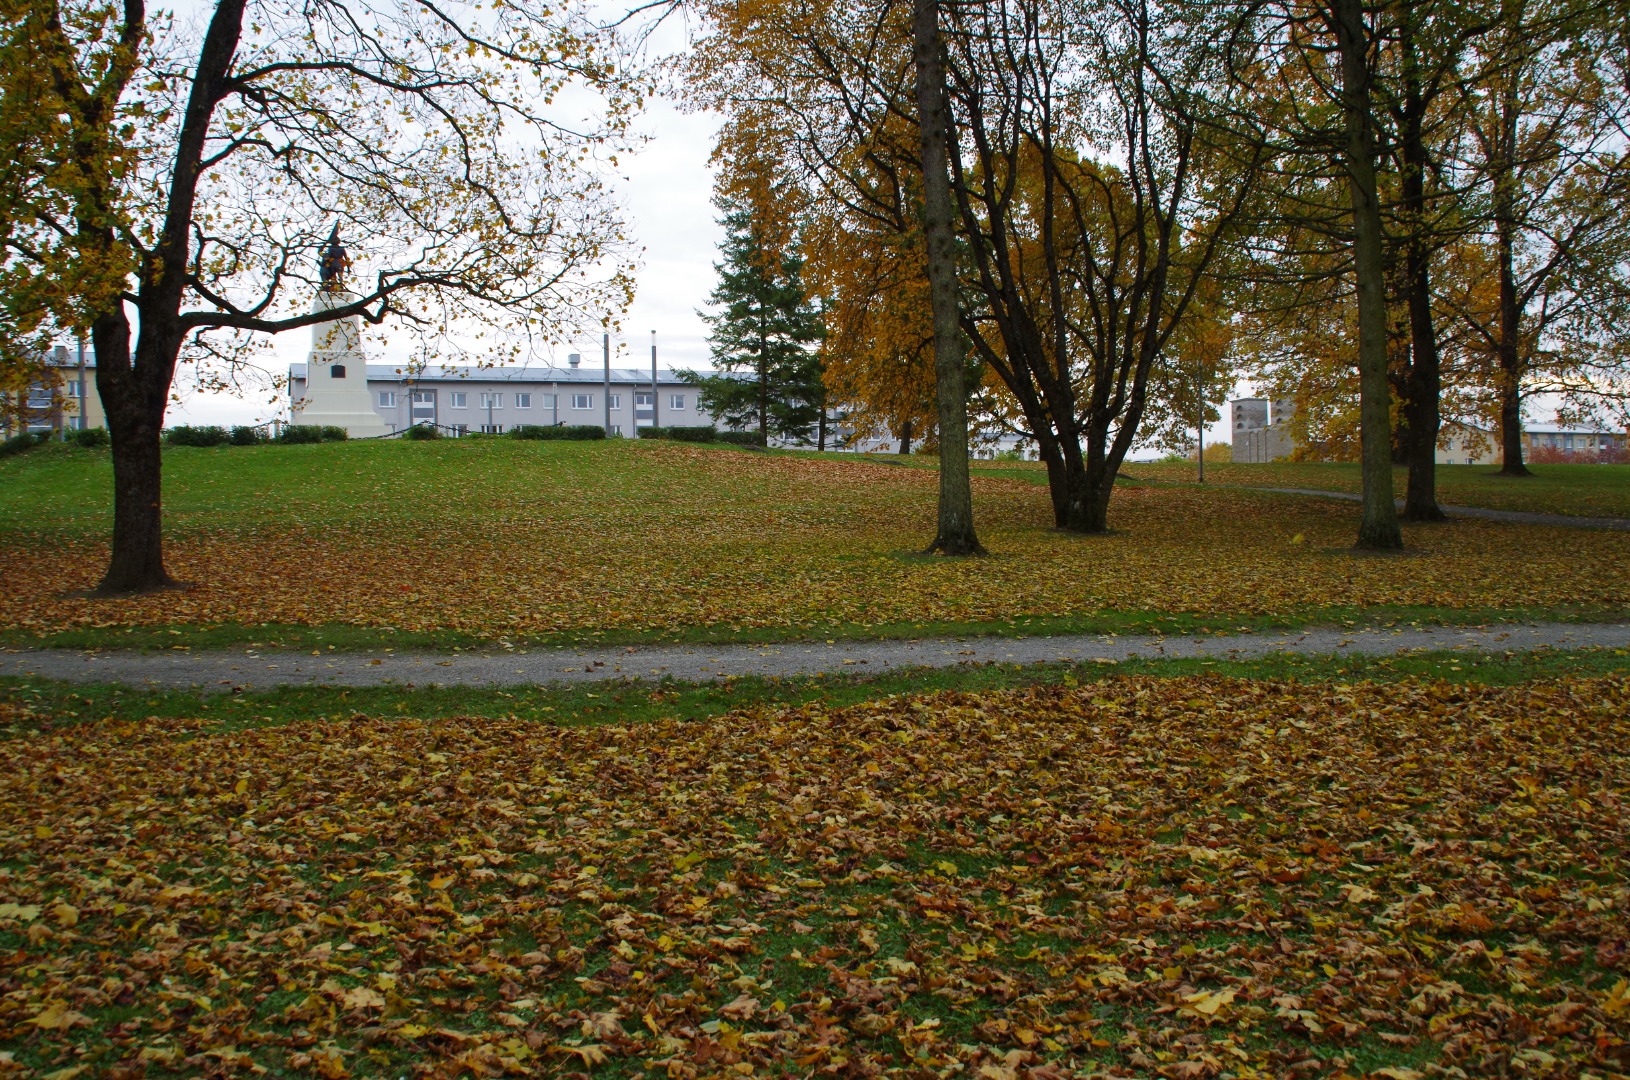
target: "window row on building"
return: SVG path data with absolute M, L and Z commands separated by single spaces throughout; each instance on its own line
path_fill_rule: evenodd
M 510 397 L 514 408 L 524 410 L 533 409 L 535 399 L 540 409 L 556 409 L 559 397 L 552 393 L 535 394 L 528 392 L 515 392 Z M 477 407 L 484 409 L 500 409 L 506 407 L 505 394 L 501 392 L 479 392 Z M 569 409 L 581 411 L 594 410 L 597 400 L 595 394 L 571 394 L 569 398 Z M 398 390 L 380 390 L 377 395 L 379 408 L 393 409 L 399 406 Z M 469 408 L 469 392 L 455 391 L 448 394 L 448 405 L 452 410 Z M 687 411 L 687 394 L 670 394 L 666 406 L 671 412 Z M 633 396 L 636 408 L 649 409 L 653 395 L 649 393 L 635 393 Z M 612 394 L 607 397 L 609 408 L 614 411 L 622 409 L 622 394 Z

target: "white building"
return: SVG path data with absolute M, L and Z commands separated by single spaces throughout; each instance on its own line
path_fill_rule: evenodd
M 388 433 L 420 424 L 434 424 L 452 433 L 502 433 L 520 425 L 603 425 L 611 436 L 632 436 L 638 428 L 715 425 L 715 417 L 700 408 L 697 390 L 670 369 L 658 369 L 654 394 L 651 369 L 612 368 L 608 377 L 603 367 L 583 366 L 575 353 L 566 367 L 537 365 L 494 367 L 433 365 L 419 371 L 386 364 L 366 364 L 366 388 L 372 408 Z M 295 364 L 290 367 L 291 396 L 295 402 L 305 401 L 308 391 L 308 364 Z M 296 407 L 296 423 L 315 422 Z

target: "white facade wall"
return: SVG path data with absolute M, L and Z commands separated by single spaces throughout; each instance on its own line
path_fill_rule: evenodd
M 608 390 L 602 368 L 436 368 L 410 377 L 392 366 L 369 364 L 367 386 L 373 408 L 389 431 L 399 431 L 425 421 L 471 433 L 506 432 L 520 425 L 606 425 Z M 650 369 L 619 368 L 611 370 L 609 423 L 613 434 L 632 438 L 638 428 L 651 426 L 653 412 L 647 400 L 652 390 Z M 671 369 L 658 369 L 656 422 L 664 427 L 703 426 L 718 423 L 712 415 L 700 408 L 697 388 L 681 381 Z M 291 366 L 291 396 L 299 401 L 305 392 L 306 365 Z

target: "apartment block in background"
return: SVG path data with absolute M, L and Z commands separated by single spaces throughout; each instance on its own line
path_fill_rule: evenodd
M 9 392 L 0 391 L 0 437 L 7 437 L 24 431 L 61 433 L 65 431 L 106 427 L 105 413 L 95 383 L 95 354 L 86 348 L 82 367 L 77 348 L 58 346 L 52 349 L 38 376 L 21 390 Z
M 700 407 L 696 387 L 684 382 L 672 369 L 658 369 L 654 401 L 651 370 L 635 368 L 612 368 L 608 387 L 604 368 L 582 365 L 574 356 L 567 366 L 492 367 L 432 365 L 416 372 L 385 364 L 366 364 L 367 386 L 375 411 L 393 433 L 420 424 L 433 424 L 456 434 L 505 432 L 521 425 L 609 425 L 609 435 L 633 436 L 637 429 L 657 424 L 663 427 L 706 426 L 718 421 Z M 305 390 L 308 365 L 296 363 L 290 367 L 291 399 L 301 401 Z
M 1288 421 L 1294 412 L 1294 404 L 1288 400 L 1272 401 L 1266 398 L 1247 398 L 1230 401 L 1232 436 L 1232 461 L 1236 463 L 1265 463 L 1289 458 L 1296 445 L 1291 435 Z

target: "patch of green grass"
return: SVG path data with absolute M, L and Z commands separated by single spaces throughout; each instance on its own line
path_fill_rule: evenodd
M 1280 655 L 1255 660 L 1137 659 L 1110 664 L 1000 664 L 903 670 L 874 676 L 825 676 L 778 679 L 753 677 L 697 685 L 668 680 L 657 684 L 627 681 L 501 689 L 462 687 L 290 687 L 242 693 L 195 690 L 158 690 L 109 685 L 80 685 L 33 678 L 0 677 L 0 704 L 11 717 L 0 733 L 12 737 L 50 726 L 109 720 L 184 719 L 204 721 L 212 732 L 274 726 L 303 720 L 379 716 L 425 719 L 516 716 L 556 725 L 637 724 L 663 718 L 699 721 L 755 705 L 800 705 L 819 701 L 837 708 L 896 695 L 950 690 L 966 692 L 1099 681 L 1118 675 L 1181 676 L 1203 674 L 1262 679 L 1391 681 L 1423 677 L 1473 685 L 1509 685 L 1566 675 L 1596 675 L 1630 670 L 1630 650 L 1588 649 L 1479 654 L 1435 652 L 1386 657 L 1352 657 Z

